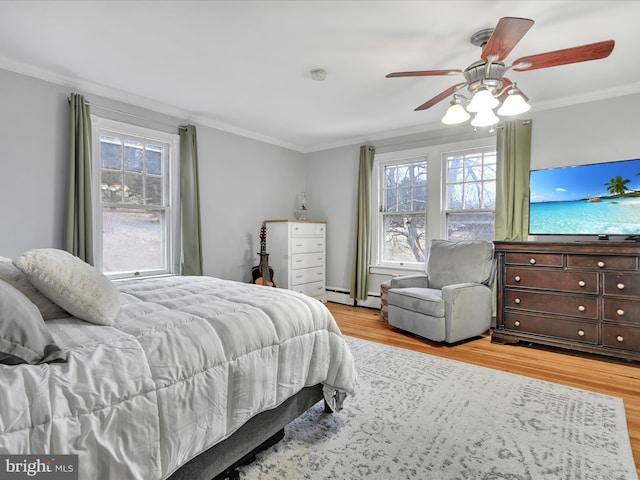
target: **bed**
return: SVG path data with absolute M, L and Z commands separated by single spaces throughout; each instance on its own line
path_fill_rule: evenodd
M 282 436 L 283 426 L 322 399 L 328 409 L 336 411 L 355 389 L 356 373 L 351 353 L 327 307 L 315 299 L 287 290 L 206 277 L 168 276 L 112 282 L 76 257 L 57 249 L 36 249 L 12 259 L 0 259 L 0 454 L 77 455 L 79 479 L 211 479 Z

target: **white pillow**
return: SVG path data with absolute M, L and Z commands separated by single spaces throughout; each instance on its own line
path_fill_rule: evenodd
M 112 325 L 120 309 L 120 292 L 107 277 L 90 265 L 66 251 L 49 248 L 31 250 L 13 259 L 14 265 L 24 273 L 32 284 L 51 300 L 78 318 L 100 325 Z

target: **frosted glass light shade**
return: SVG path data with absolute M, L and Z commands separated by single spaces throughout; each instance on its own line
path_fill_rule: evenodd
M 473 120 L 471 121 L 471 125 L 475 127 L 487 127 L 495 124 L 499 122 L 499 118 L 494 114 L 493 110 L 489 109 L 477 113 Z
M 519 92 L 514 90 L 514 93 L 510 93 L 497 113 L 504 116 L 511 116 L 526 112 L 531 108 L 529 104 L 525 101 L 523 97 Z
M 462 123 L 466 121 L 470 118 L 469 114 L 460 103 L 456 103 L 452 102 L 445 115 L 441 120 L 443 124 L 453 125 Z
M 467 107 L 467 112 L 480 112 L 485 110 L 492 109 L 498 106 L 500 102 L 488 89 L 484 88 L 480 88 L 473 96 L 470 103 Z

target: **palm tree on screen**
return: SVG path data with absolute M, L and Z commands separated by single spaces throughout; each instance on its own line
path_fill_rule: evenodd
M 622 196 L 629 188 L 625 185 L 631 181 L 628 179 L 624 179 L 620 176 L 618 176 L 613 178 L 608 182 L 604 184 L 607 190 L 610 194 L 615 195 Z

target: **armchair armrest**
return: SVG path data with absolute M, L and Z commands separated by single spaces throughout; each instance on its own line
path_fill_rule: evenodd
M 409 275 L 397 277 L 392 278 L 390 288 L 411 288 L 409 287 L 428 288 L 429 286 L 429 279 L 427 275 L 423 274 L 416 274 L 412 275 Z
M 448 285 L 442 288 L 442 297 L 445 302 L 445 315 L 447 319 L 446 330 L 447 342 L 452 343 L 474 336 L 480 335 L 489 329 L 491 324 L 492 290 L 487 285 L 476 283 L 462 283 L 460 284 Z

